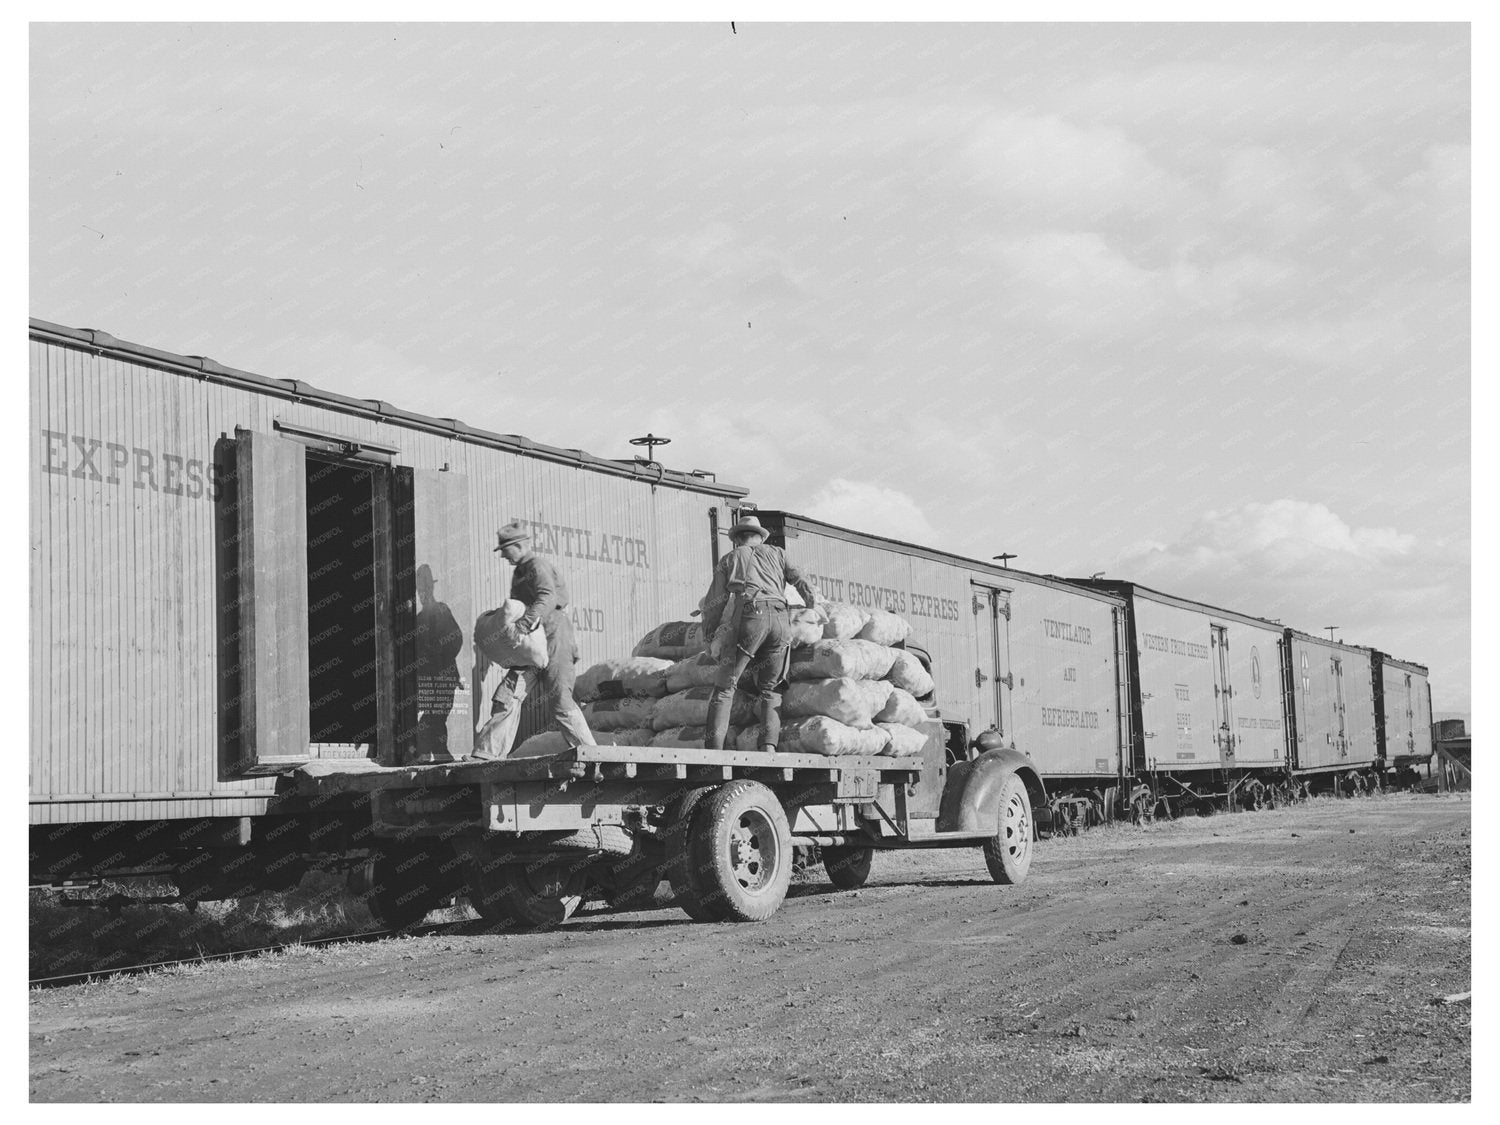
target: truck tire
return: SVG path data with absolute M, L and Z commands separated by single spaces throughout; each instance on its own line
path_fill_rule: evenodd
M 764 921 L 772 916 L 784 900 L 790 881 L 794 850 L 788 822 L 779 798 L 768 787 L 756 781 L 738 780 L 719 787 L 694 810 L 688 844 L 689 880 L 701 906 L 713 921 Z
M 470 902 L 485 921 L 498 928 L 538 931 L 553 929 L 571 917 L 583 900 L 584 874 L 565 862 L 552 861 L 540 865 L 515 863 L 492 867 L 484 874 L 482 891 L 470 884 Z
M 452 892 L 451 881 L 444 875 L 435 856 L 424 848 L 382 853 L 374 860 L 374 884 L 367 898 L 367 904 L 374 916 L 386 927 L 395 930 L 407 929 L 419 925 L 433 909 L 437 909 Z
M 711 912 L 707 910 L 701 899 L 698 882 L 693 876 L 692 861 L 689 852 L 695 816 L 704 798 L 714 791 L 713 787 L 700 787 L 684 791 L 669 804 L 665 818 L 665 829 L 663 840 L 667 857 L 663 873 L 670 886 L 674 904 L 680 907 L 693 921 L 708 921 L 715 920 Z
M 996 883 L 1004 885 L 1020 884 L 1027 877 L 1034 853 L 1033 822 L 1030 800 L 1024 783 L 1019 776 L 1013 774 L 1006 778 L 1000 790 L 998 804 L 998 829 L 996 835 L 983 845 L 984 858 L 990 873 Z
M 844 890 L 858 889 L 866 884 L 871 868 L 874 849 L 867 846 L 826 846 L 821 848 L 825 872 L 835 887 Z

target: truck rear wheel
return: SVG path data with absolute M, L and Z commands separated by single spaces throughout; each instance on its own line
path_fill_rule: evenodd
M 997 834 L 983 845 L 984 858 L 994 882 L 1004 885 L 1020 884 L 1027 877 L 1034 853 L 1033 822 L 1030 800 L 1024 782 L 1018 775 L 1012 774 L 1005 779 L 999 795 L 998 828 Z
M 582 901 L 585 880 L 583 874 L 567 862 L 552 861 L 540 864 L 511 863 L 490 868 L 470 884 L 470 902 L 485 921 L 493 926 L 538 931 L 555 928 L 571 917 Z M 482 883 L 482 889 L 475 887 L 475 881 Z
M 453 893 L 452 881 L 441 869 L 437 857 L 424 848 L 410 851 L 383 852 L 374 860 L 373 885 L 367 898 L 367 905 L 382 924 L 391 929 L 405 929 L 419 925 L 431 910 L 436 909 Z
M 793 847 L 787 818 L 777 795 L 760 782 L 738 780 L 722 786 L 704 800 L 693 816 L 688 844 L 688 875 L 699 902 L 711 920 L 736 921 L 764 921 L 773 915 L 784 900 L 791 876 Z
M 674 903 L 697 922 L 717 920 L 702 902 L 698 882 L 694 876 L 690 848 L 695 817 L 705 796 L 713 792 L 712 786 L 686 790 L 669 804 L 665 817 L 665 830 L 663 838 L 667 858 L 663 873 L 671 888 Z
M 826 846 L 821 849 L 825 871 L 835 887 L 845 890 L 858 889 L 866 883 L 871 869 L 874 849 L 867 846 Z

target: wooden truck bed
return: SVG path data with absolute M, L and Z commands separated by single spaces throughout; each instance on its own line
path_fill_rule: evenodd
M 882 783 L 908 782 L 922 771 L 922 757 L 838 756 L 676 748 L 602 745 L 582 746 L 548 757 L 515 758 L 496 761 L 469 760 L 422 765 L 385 767 L 364 759 L 311 761 L 285 775 L 295 793 L 303 796 L 418 788 L 433 788 L 563 778 L 722 781 L 743 777 L 766 781 L 838 782 L 846 772 L 876 773 Z

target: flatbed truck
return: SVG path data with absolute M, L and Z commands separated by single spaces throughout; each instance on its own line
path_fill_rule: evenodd
M 538 931 L 562 924 L 591 892 L 622 908 L 646 905 L 664 880 L 670 884 L 676 904 L 698 921 L 763 921 L 776 913 L 788 890 L 796 849 L 817 845 L 830 879 L 842 889 L 863 885 L 875 850 L 978 847 L 996 883 L 1017 885 L 1027 877 L 1047 803 L 1040 775 L 1027 755 L 1007 747 L 975 751 L 962 725 L 930 721 L 921 754 L 900 758 L 604 745 L 580 746 L 552 756 L 385 767 L 366 761 L 313 761 L 287 774 L 285 784 L 303 799 L 369 797 L 375 841 L 367 888 L 374 912 L 391 927 L 412 926 L 456 894 L 463 894 L 486 922 L 501 928 Z

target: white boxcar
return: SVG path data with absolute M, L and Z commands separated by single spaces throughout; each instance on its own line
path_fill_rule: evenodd
M 906 618 L 914 628 L 908 643 L 929 652 L 942 718 L 966 725 L 970 739 L 991 728 L 1032 758 L 1052 791 L 1063 778 L 1106 786 L 1120 779 L 1125 730 L 1122 599 L 1107 593 L 1085 589 L 1057 580 L 850 530 L 786 512 L 758 510 L 756 514 L 771 531 L 771 542 L 785 547 L 788 558 L 808 576 L 823 597 L 863 607 L 887 609 Z
M 1381 753 L 1385 766 L 1393 769 L 1428 761 L 1433 753 L 1432 720 L 1428 668 L 1417 664 L 1398 660 L 1378 651 L 1373 654 L 1376 677 L 1376 701 Z
M 33 319 L 30 326 L 31 819 L 34 824 L 260 815 L 276 789 L 272 773 L 308 759 L 368 757 L 391 764 L 424 751 L 462 753 L 470 749 L 477 707 L 472 676 L 472 623 L 507 594 L 510 569 L 493 550 L 496 528 L 516 518 L 529 525 L 536 550 L 557 561 L 571 589 L 573 621 L 583 664 L 627 652 L 648 629 L 693 607 L 709 581 L 723 519 L 747 490 L 651 465 L 615 462 L 344 396 Z
M 1178 774 L 1215 770 L 1263 770 L 1287 765 L 1286 724 L 1282 693 L 1282 627 L 1275 623 L 1161 593 L 1138 585 L 1104 580 L 1089 585 L 1118 591 L 1129 600 L 1131 683 L 1136 694 L 1135 761 L 1137 771 Z
M 1288 629 L 1286 635 L 1288 658 L 1288 697 L 1292 700 L 1293 768 L 1300 773 L 1323 773 L 1341 770 L 1365 770 L 1376 764 L 1379 756 L 1372 654 L 1371 649 L 1331 641 Z

